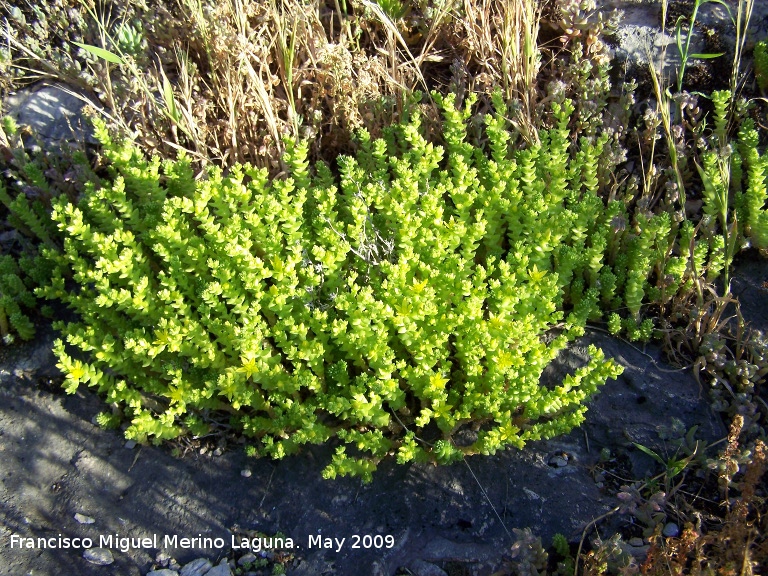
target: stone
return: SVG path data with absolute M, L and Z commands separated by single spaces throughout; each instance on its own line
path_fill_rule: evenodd
M 255 554 L 249 552 L 240 557 L 237 562 L 238 566 L 242 566 L 249 563 L 251 564 L 259 560 Z
M 650 545 L 634 546 L 627 543 L 621 542 L 620 544 L 620 548 L 622 552 L 632 557 L 641 564 L 647 558 L 648 552 L 650 549 Z
M 212 569 L 205 573 L 205 576 L 232 576 L 231 569 L 227 563 L 222 563 L 212 568 Z
M 676 537 L 680 534 L 680 530 L 677 524 L 670 522 L 665 525 L 662 532 L 663 536 L 668 537 Z
M 249 478 L 252 474 L 251 470 L 248 468 L 241 470 L 241 476 L 247 478 Z
M 90 562 L 90 563 L 103 566 L 112 564 L 115 561 L 112 553 L 109 549 L 97 547 L 98 548 L 88 548 L 83 554 L 83 558 Z
M 184 565 L 181 569 L 180 576 L 206 576 L 213 566 L 209 560 L 204 558 L 199 558 Z
M 83 524 L 91 524 L 95 523 L 95 519 L 89 516 L 84 515 L 79 513 L 74 514 L 74 518 L 78 523 Z
M 7 98 L 6 103 L 8 114 L 14 118 L 19 125 L 28 125 L 44 143 L 68 141 L 94 141 L 92 131 L 81 113 L 88 100 L 63 84 L 38 84 L 29 88 L 24 88 Z M 25 146 L 33 148 L 35 144 L 34 139 L 25 139 Z
M 477 544 L 465 542 L 459 542 L 446 539 L 438 536 L 429 541 L 423 549 L 421 553 L 423 558 L 428 561 L 437 562 L 453 561 L 458 562 L 479 563 L 487 561 L 493 558 L 497 555 L 497 550 L 492 546 L 485 544 Z
M 564 467 L 568 465 L 568 459 L 561 455 L 556 455 L 549 459 L 549 465 L 555 467 Z
M 137 443 L 133 440 L 129 440 L 124 444 L 124 448 L 130 450 L 131 450 L 136 447 Z
M 158 570 L 154 570 L 146 574 L 146 576 L 179 576 L 178 572 L 165 568 Z

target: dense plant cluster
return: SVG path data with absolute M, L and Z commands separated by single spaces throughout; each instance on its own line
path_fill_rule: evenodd
M 69 344 L 89 354 L 89 362 L 72 359 L 61 342 L 56 347 L 70 393 L 82 382 L 94 386 L 127 411 L 131 438 L 172 438 L 188 428 L 199 434 L 209 411 L 230 408 L 244 433 L 255 438 L 258 452 L 278 457 L 294 452 L 300 444 L 323 442 L 334 436 L 343 442 L 326 474 L 370 474 L 378 459 L 395 453 L 399 461 L 426 460 L 445 462 L 564 432 L 583 420 L 585 401 L 605 379 L 621 371 L 594 348 L 591 362 L 551 390 L 539 384 L 543 369 L 598 309 L 602 251 L 607 245 L 606 214 L 592 184 L 597 145 L 585 140 L 577 157 L 569 160 L 567 123 L 572 107 L 556 105 L 562 127 L 547 133 L 540 146 L 512 154 L 502 114 L 487 120 L 492 159 L 465 141 L 470 105 L 458 112 L 450 96 L 444 103 L 446 149 L 432 145 L 420 134 L 418 116 L 374 142 L 363 132 L 360 155 L 340 159 L 340 187 L 323 163 L 310 175 L 305 144 L 292 144 L 285 160 L 291 167 L 290 179 L 269 180 L 265 171 L 243 166 L 226 176 L 215 169 L 197 183 L 185 157 L 176 162 L 145 161 L 136 149 L 110 141 L 102 129 L 99 133 L 115 169 L 113 184 L 91 189 L 77 205 L 59 201 L 53 215 L 66 237 L 60 264 L 73 270 L 81 290 L 67 292 L 63 275 L 45 293 L 70 304 L 82 320 L 61 327 Z M 456 432 L 469 424 L 480 427 L 474 440 L 462 446 L 452 441 Z M 562 312 L 565 298 L 575 304 L 569 313 Z
M 582 420 L 585 399 L 618 370 L 595 349 L 592 363 L 551 391 L 539 384 L 541 372 L 563 346 L 604 310 L 627 309 L 628 315 L 609 314 L 609 329 L 649 340 L 654 324 L 640 313 L 645 302 L 662 304 L 689 292 L 704 276 L 715 278 L 728 266 L 743 233 L 759 244 L 765 213 L 764 160 L 757 154 L 754 130 L 746 123 L 739 138 L 748 189 L 737 192 L 733 209 L 722 203 L 724 188 L 714 153 L 704 153 L 704 227 L 675 222 L 668 211 L 636 211 L 630 218 L 625 202 L 601 200 L 598 172 L 606 160 L 607 135 L 584 137 L 571 149 L 569 125 L 574 108 L 569 100 L 552 103 L 555 127 L 540 133 L 540 142 L 521 148 L 512 145 L 520 135 L 506 125 L 503 98 L 494 97 L 499 114 L 486 116 L 487 153 L 466 140 L 474 97 L 457 111 L 453 97 L 432 96 L 443 108 L 445 148 L 428 142 L 421 133 L 418 113 L 376 141 L 362 131 L 359 156 L 339 159 L 340 183 L 323 162 L 310 171 L 306 143 L 289 143 L 290 178 L 271 180 L 265 170 L 236 165 L 228 176 L 214 168 L 198 183 L 184 154 L 177 162 L 145 161 L 136 149 L 110 140 L 103 125 L 98 129 L 114 172 L 109 185 L 91 187 L 77 206 L 62 199 L 53 214 L 66 238 L 60 268 L 74 270 L 80 291 L 67 291 L 62 274 L 45 293 L 68 303 L 82 319 L 63 328 L 69 343 L 90 355 L 90 363 L 71 359 L 62 342 L 56 346 L 70 393 L 82 382 L 97 386 L 132 421 L 127 433 L 134 438 L 173 438 L 187 429 L 200 434 L 211 410 L 234 409 L 237 426 L 257 440 L 253 451 L 280 457 L 307 443 L 322 443 L 335 436 L 343 442 L 326 474 L 370 474 L 381 457 L 396 453 L 399 461 L 424 460 L 450 462 L 466 454 L 487 452 L 565 431 Z M 480 428 L 475 440 L 459 447 L 452 439 L 469 424 Z M 717 113 L 712 138 L 720 138 L 725 103 Z M 742 229 L 728 225 L 737 209 Z M 542 337 L 556 327 L 550 342 Z
M 12 343 L 17 335 L 25 341 L 34 337 L 34 311 L 39 310 L 48 313 L 51 309 L 41 303 L 34 293 L 34 289 L 49 282 L 53 268 L 53 263 L 39 254 L 39 245 L 45 245 L 54 250 L 58 245 L 58 230 L 50 218 L 50 201 L 53 196 L 61 194 L 68 198 L 74 197 L 76 192 L 93 174 L 88 160 L 81 151 L 63 155 L 53 151 L 31 153 L 25 150 L 21 131 L 11 117 L 5 117 L 0 128 L 0 153 L 5 159 L 5 169 L 0 179 L 0 213 L 3 232 L 7 232 L 0 261 L 0 337 L 6 343 Z

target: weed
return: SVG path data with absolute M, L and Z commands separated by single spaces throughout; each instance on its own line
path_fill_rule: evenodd
M 721 57 L 725 53 L 691 53 L 690 48 L 699 8 L 708 3 L 713 3 L 721 5 L 726 10 L 733 21 L 728 4 L 723 0 L 694 0 L 694 5 L 688 23 L 688 31 L 683 42 L 683 25 L 685 21 L 685 17 L 681 15 L 677 20 L 675 24 L 675 38 L 680 58 L 680 64 L 677 74 L 677 92 L 682 92 L 683 80 L 689 59 L 711 59 Z

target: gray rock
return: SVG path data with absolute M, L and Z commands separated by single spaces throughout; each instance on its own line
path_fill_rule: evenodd
M 676 537 L 680 534 L 680 530 L 677 524 L 670 522 L 665 525 L 663 529 L 662 534 L 666 537 Z
M 424 548 L 422 553 L 424 558 L 428 561 L 451 561 L 477 563 L 486 561 L 492 558 L 497 554 L 497 550 L 493 547 L 485 544 L 479 544 L 453 541 L 440 537 L 436 537 L 429 542 Z
M 641 563 L 646 559 L 648 551 L 650 550 L 650 545 L 634 546 L 625 542 L 620 542 L 619 545 L 620 548 L 623 553 L 633 558 Z
M 79 513 L 74 514 L 74 518 L 78 523 L 83 524 L 91 524 L 95 523 L 95 519 L 89 516 L 84 515 Z
M 180 576 L 203 576 L 207 575 L 213 566 L 209 560 L 204 558 L 199 558 L 188 563 L 181 568 Z
M 550 466 L 559 467 L 564 467 L 568 465 L 568 459 L 561 455 L 556 455 L 551 457 L 548 462 Z
M 238 566 L 242 566 L 248 563 L 255 563 L 258 559 L 255 554 L 249 552 L 240 557 L 237 562 Z
M 19 124 L 28 126 L 45 142 L 78 141 L 93 141 L 92 132 L 81 112 L 88 100 L 64 85 L 53 85 L 40 84 L 17 91 L 5 101 L 8 112 Z M 25 142 L 25 146 L 32 146 L 33 141 Z
M 114 558 L 112 552 L 106 548 L 88 548 L 83 554 L 83 558 L 92 564 L 101 565 L 108 565 L 114 563 Z
M 154 570 L 146 574 L 146 576 L 179 576 L 178 572 L 166 568 L 158 570 Z
M 226 562 L 213 567 L 212 569 L 205 573 L 205 576 L 232 576 L 231 570 L 228 564 Z

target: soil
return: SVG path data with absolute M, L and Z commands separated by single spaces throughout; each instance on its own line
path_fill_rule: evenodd
M 661 440 L 663 430 L 675 424 L 684 432 L 698 425 L 697 437 L 709 443 L 724 437 L 726 432 L 720 417 L 711 411 L 704 391 L 689 372 L 663 364 L 659 350 L 649 346 L 644 351 L 595 331 L 571 347 L 544 374 L 556 380 L 585 361 L 587 343 L 594 342 L 627 368 L 618 381 L 609 381 L 591 403 L 586 424 L 566 436 L 488 457 L 471 457 L 465 463 L 447 467 L 382 465 L 369 486 L 353 479 L 323 480 L 320 472 L 332 454 L 333 446 L 313 447 L 281 461 L 248 459 L 237 444 L 223 437 L 167 445 L 127 447 L 119 431 L 104 431 L 91 422 L 104 407 L 100 399 L 84 390 L 71 397 L 62 393 L 51 345 L 56 333 L 42 326 L 35 342 L 2 350 L 0 375 L 0 575 L 142 575 L 159 566 L 158 553 L 164 553 L 183 564 L 203 555 L 215 564 L 222 558 L 237 559 L 249 551 L 231 543 L 279 533 L 293 541 L 294 549 L 254 551 L 270 569 L 278 562 L 292 575 L 419 574 L 489 574 L 510 564 L 517 529 L 530 528 L 547 546 L 556 532 L 577 543 L 588 524 L 617 506 L 616 487 L 603 480 L 606 455 L 621 464 L 622 474 L 638 479 L 659 472 L 657 463 L 633 446 L 636 442 L 662 453 L 670 447 Z M 767 267 L 762 261 L 746 260 L 734 279 L 734 292 L 739 293 L 747 319 L 764 328 L 768 325 Z M 86 561 L 83 548 L 26 549 L 11 545 L 12 537 L 59 538 L 89 537 L 97 547 L 102 536 L 115 559 L 111 565 L 99 566 Z M 629 530 L 632 517 L 614 514 L 611 524 L 597 530 Z M 117 537 L 152 538 L 158 539 L 121 551 Z M 218 541 L 194 541 L 186 549 L 164 538 L 222 538 Z M 77 522 L 76 513 L 95 520 L 91 525 Z

